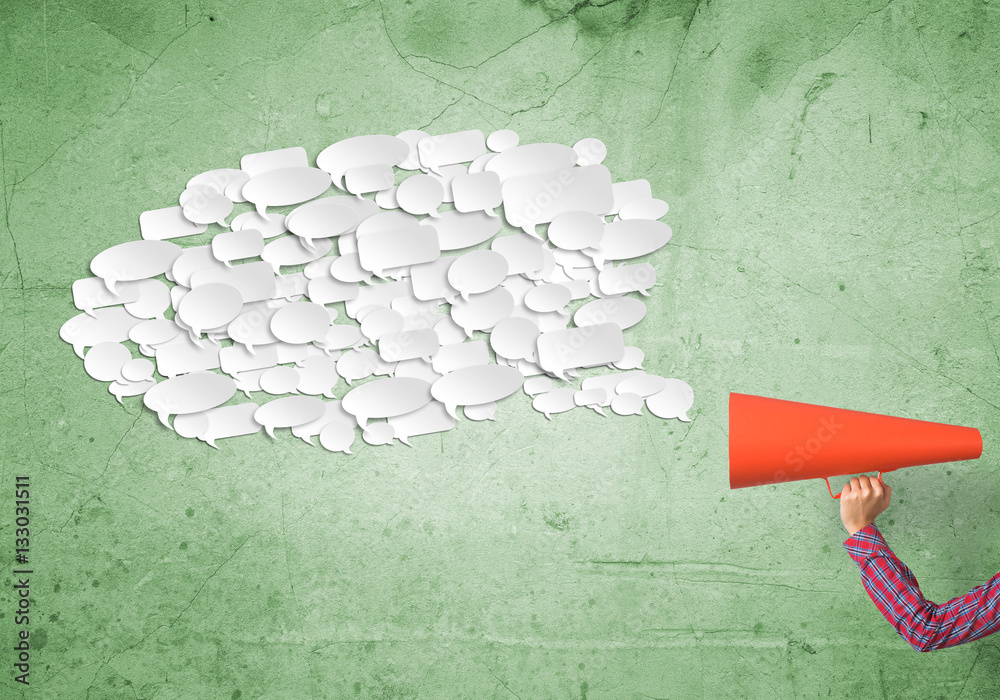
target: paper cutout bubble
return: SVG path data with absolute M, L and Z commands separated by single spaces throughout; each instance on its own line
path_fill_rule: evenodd
M 396 200 L 400 208 L 404 211 L 414 215 L 436 215 L 438 207 L 444 202 L 444 187 L 439 179 L 429 175 L 417 174 L 406 179 L 396 189 Z
M 471 161 L 487 152 L 486 142 L 483 134 L 479 129 L 421 138 L 417 143 L 417 148 L 421 164 L 433 172 L 439 172 L 442 166 L 457 164 Z
M 539 367 L 561 378 L 565 378 L 565 370 L 590 367 L 617 362 L 624 356 L 625 350 L 621 328 L 616 323 L 605 323 L 583 327 L 542 333 L 537 340 Z
M 445 405 L 449 415 L 457 419 L 456 407 L 498 401 L 516 392 L 523 383 L 525 377 L 515 368 L 490 364 L 464 368 L 445 375 L 431 386 L 431 396 Z
M 490 344 L 496 354 L 510 360 L 526 359 L 533 362 L 536 354 L 537 341 L 541 331 L 533 320 L 521 317 L 509 317 L 498 322 L 490 334 Z
M 450 266 L 447 275 L 448 284 L 460 293 L 463 299 L 468 300 L 470 294 L 481 294 L 498 287 L 508 274 L 509 266 L 507 259 L 501 254 L 491 250 L 477 250 L 458 256 Z
M 544 415 L 546 419 L 551 420 L 551 415 L 569 411 L 576 407 L 575 399 L 576 389 L 567 387 L 553 389 L 547 392 L 536 395 L 532 402 L 532 408 Z
M 354 426 L 341 422 L 335 421 L 324 426 L 319 434 L 320 444 L 327 450 L 333 452 L 342 452 L 349 455 L 353 454 L 350 449 L 353 444 L 356 437 Z
M 501 183 L 498 174 L 491 172 L 485 172 L 474 174 L 461 174 L 456 176 L 452 182 L 452 190 L 455 209 L 461 212 L 468 212 L 483 211 L 493 218 L 499 215 L 493 210 L 502 204 Z
M 170 427 L 168 420 L 169 415 L 194 413 L 216 407 L 228 401 L 237 391 L 235 383 L 230 377 L 209 372 L 199 371 L 164 380 L 145 392 L 143 401 L 145 406 L 155 412 L 163 425 Z
M 119 342 L 102 342 L 91 347 L 84 359 L 84 368 L 87 374 L 98 381 L 115 381 L 123 378 L 121 372 L 124 365 L 132 359 L 130 350 Z
M 276 395 L 280 395 L 292 393 L 297 393 L 297 389 L 300 379 L 299 373 L 294 367 L 284 366 L 277 366 L 269 369 L 260 376 L 260 386 L 262 390 L 269 394 Z
M 522 388 L 527 395 L 532 396 L 550 391 L 553 387 L 552 380 L 549 376 L 534 376 L 526 379 Z
M 495 420 L 495 415 L 497 408 L 496 402 L 488 402 L 483 404 L 469 405 L 465 406 L 463 410 L 465 417 L 473 421 Z
M 649 291 L 656 283 L 656 273 L 652 265 L 648 263 L 626 264 L 615 267 L 608 265 L 599 273 L 598 284 L 601 292 L 606 295 L 620 295 L 632 292 L 637 292 L 649 297 Z
M 115 284 L 120 281 L 132 281 L 154 277 L 170 270 L 174 261 L 184 251 L 181 247 L 168 241 L 150 240 L 128 242 L 116 245 L 101 252 L 91 261 L 90 268 L 95 275 L 103 279 L 107 288 L 112 294 L 116 293 Z
M 556 216 L 549 225 L 547 234 L 550 242 L 560 248 L 567 250 L 581 250 L 598 246 L 604 233 L 605 223 L 602 217 L 596 213 L 584 211 L 568 211 Z
M 410 148 L 407 142 L 397 137 L 382 135 L 366 135 L 352 137 L 339 141 L 325 148 L 317 157 L 317 167 L 326 172 L 339 188 L 345 189 L 344 176 L 351 169 L 375 165 L 394 166 L 402 162 L 409 154 Z
M 342 409 L 358 418 L 359 427 L 366 428 L 368 418 L 387 418 L 402 415 L 417 410 L 431 401 L 431 385 L 424 380 L 408 377 L 395 377 L 374 380 L 358 386 L 349 391 L 342 400 Z
M 578 155 L 578 165 L 583 166 L 599 164 L 605 160 L 607 153 L 607 149 L 604 143 L 595 138 L 585 138 L 574 144 L 573 149 Z
M 263 152 L 244 155 L 240 162 L 241 169 L 248 174 L 251 178 L 265 172 L 289 168 L 308 167 L 308 155 L 303 147 L 292 147 Z
M 455 210 L 443 211 L 437 218 L 423 220 L 423 224 L 432 226 L 438 234 L 439 244 L 442 251 L 458 250 L 478 245 L 490 239 L 500 231 L 502 225 L 499 217 L 492 217 L 483 212 L 473 212 L 465 213 Z
M 456 298 L 452 305 L 452 320 L 465 330 L 467 336 L 471 337 L 473 331 L 480 330 L 489 330 L 502 320 L 510 316 L 514 306 L 512 294 L 503 287 L 498 287 L 483 293 L 469 295 L 468 299 Z
M 456 423 L 455 418 L 448 413 L 444 405 L 436 400 L 431 402 L 416 410 L 402 415 L 388 418 L 387 422 L 393 427 L 395 437 L 408 446 L 413 446 L 408 442 L 411 437 L 442 432 L 452 429 Z
M 623 220 L 632 219 L 647 219 L 651 220 L 660 219 L 668 213 L 669 209 L 669 205 L 663 200 L 651 198 L 633 200 L 622 206 L 617 215 Z
M 517 133 L 508 129 L 502 129 L 494 132 L 490 134 L 486 141 L 488 148 L 492 151 L 499 153 L 513 148 L 517 146 L 519 142 L 519 137 Z
M 679 379 L 670 378 L 666 380 L 666 387 L 658 393 L 646 398 L 646 407 L 657 417 L 666 419 L 677 418 L 685 422 L 691 422 L 687 414 L 693 404 L 694 396 L 692 388 L 685 382 Z
M 362 433 L 363 440 L 370 445 L 377 446 L 391 444 L 395 436 L 394 428 L 386 422 L 380 422 L 369 423 Z
M 624 351 L 620 359 L 611 363 L 615 368 L 623 370 L 641 369 L 644 358 L 644 352 L 639 348 L 632 346 L 627 346 Z
M 224 283 L 207 283 L 194 288 L 181 301 L 177 312 L 179 319 L 190 327 L 195 337 L 200 336 L 205 330 L 227 325 L 242 313 L 243 299 L 238 289 Z
M 611 401 L 611 409 L 617 414 L 622 416 L 635 415 L 642 415 L 643 397 L 636 393 L 626 392 L 615 396 Z
M 74 305 L 78 309 L 91 316 L 94 309 L 138 301 L 140 289 L 138 282 L 124 282 L 117 285 L 117 292 L 113 293 L 108 290 L 103 279 L 99 277 L 92 277 L 75 281 L 72 286 Z
M 129 360 L 122 365 L 120 372 L 121 377 L 128 382 L 144 382 L 152 380 L 155 370 L 155 366 L 153 362 L 144 358 L 138 358 Z
M 257 409 L 254 415 L 254 420 L 263 426 L 269 437 L 275 438 L 274 430 L 280 428 L 292 428 L 296 426 L 311 422 L 323 414 L 325 410 L 324 402 L 320 399 L 315 397 L 298 395 L 281 397 L 264 404 Z
M 122 342 L 127 339 L 132 328 L 142 322 L 120 307 L 94 309 L 93 314 L 82 313 L 66 321 L 59 330 L 60 338 L 73 346 L 74 351 L 80 359 L 84 359 L 84 348 L 103 342 Z
M 146 240 L 167 240 L 195 235 L 205 232 L 208 227 L 204 224 L 194 223 L 184 216 L 182 207 L 176 206 L 146 211 L 139 215 L 141 237 Z
M 270 326 L 271 333 L 281 341 L 294 344 L 310 343 L 323 338 L 331 324 L 331 320 L 326 308 L 319 304 L 308 302 L 297 302 L 282 307 L 271 317 Z
M 522 145 L 507 149 L 492 158 L 485 166 L 485 172 L 495 172 L 502 182 L 515 178 L 533 174 L 551 172 L 571 168 L 577 164 L 578 155 L 573 149 L 562 144 L 538 143 Z
M 292 434 L 309 444 L 313 444 L 311 438 L 320 435 L 324 427 L 332 423 L 341 423 L 350 428 L 353 436 L 353 429 L 357 426 L 355 417 L 343 411 L 340 400 L 324 401 L 324 413 L 314 420 L 307 423 L 292 427 Z
M 305 167 L 292 167 L 266 171 L 251 178 L 243 187 L 242 194 L 246 199 L 256 205 L 257 213 L 266 218 L 266 210 L 268 206 L 279 206 L 299 204 L 319 196 L 329 189 L 331 183 L 329 175 L 320 169 Z

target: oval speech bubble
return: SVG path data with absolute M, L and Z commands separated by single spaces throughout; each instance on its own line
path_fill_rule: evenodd
M 320 417 L 325 411 L 325 403 L 317 397 L 300 395 L 279 398 L 262 405 L 254 414 L 254 420 L 265 428 L 266 433 L 274 439 L 274 429 L 286 427 L 290 428 L 310 422 Z
M 195 413 L 219 406 L 229 400 L 236 393 L 237 388 L 233 379 L 227 376 L 205 371 L 196 371 L 164 380 L 145 392 L 143 402 L 146 407 L 157 413 L 159 419 L 166 427 L 170 427 L 168 420 L 170 415 L 179 414 Z
M 329 174 L 319 169 L 307 167 L 291 167 L 265 171 L 251 178 L 243 187 L 242 194 L 247 200 L 255 204 L 257 213 L 267 219 L 267 206 L 280 206 L 298 204 L 319 196 L 329 188 L 331 183 Z
M 103 279 L 107 288 L 112 294 L 116 293 L 115 284 L 120 281 L 133 281 L 157 276 L 170 270 L 174 262 L 183 252 L 182 247 L 168 241 L 150 240 L 140 240 L 118 244 L 101 252 L 91 260 L 90 269 L 95 275 Z
M 513 394 L 521 387 L 525 377 L 514 367 L 489 364 L 463 368 L 445 375 L 435 382 L 431 387 L 431 396 L 445 405 L 449 415 L 457 419 L 456 407 L 494 402 Z
M 422 379 L 410 377 L 393 377 L 371 381 L 356 387 L 346 394 L 342 401 L 342 409 L 357 418 L 359 426 L 365 429 L 369 418 L 388 418 L 403 415 L 417 410 L 431 401 L 431 384 Z

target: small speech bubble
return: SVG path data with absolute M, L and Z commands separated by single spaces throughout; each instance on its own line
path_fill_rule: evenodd
M 345 184 L 347 191 L 360 197 L 363 194 L 381 191 L 393 187 L 394 179 L 394 173 L 391 166 L 383 164 L 374 164 L 350 169 L 345 174 Z
M 151 388 L 157 384 L 155 379 L 134 382 L 124 381 L 117 381 L 113 382 L 109 385 L 108 390 L 116 399 L 121 404 L 123 404 L 122 397 L 129 397 L 138 396 L 145 393 Z
M 162 345 L 156 349 L 155 358 L 158 373 L 169 378 L 195 371 L 205 371 L 220 368 L 221 364 L 220 356 L 221 346 L 218 342 L 210 340 L 201 344 L 193 342 L 189 335 L 185 333 Z
M 358 236 L 358 252 L 360 264 L 364 269 L 369 270 L 379 277 L 384 277 L 383 273 L 385 269 L 430 262 L 438 258 L 441 252 L 436 231 L 431 226 L 416 225 L 409 228 L 376 232 Z
M 606 295 L 620 295 L 637 291 L 645 296 L 649 296 L 649 291 L 656 283 L 656 272 L 652 265 L 647 263 L 639 264 L 626 264 L 615 267 L 607 266 L 599 273 L 598 284 L 602 293 Z
M 575 392 L 574 397 L 575 406 L 588 407 L 592 409 L 600 415 L 605 416 L 603 412 L 602 407 L 607 400 L 607 392 L 602 388 L 594 388 L 586 390 L 579 390 Z
M 195 224 L 204 225 L 216 223 L 224 227 L 229 227 L 225 220 L 233 211 L 233 201 L 221 194 L 197 186 L 185 190 L 181 196 L 182 213 L 185 218 Z
M 420 139 L 429 136 L 426 131 L 418 130 L 407 130 L 397 135 L 397 137 L 405 142 L 408 148 L 407 156 L 400 162 L 396 165 L 402 170 L 413 171 L 420 169 L 420 160 L 417 145 Z
M 490 335 L 490 344 L 496 354 L 510 360 L 526 359 L 534 362 L 538 338 L 540 334 L 539 328 L 531 319 L 513 316 L 499 321 L 493 329 Z
M 412 291 L 414 298 L 421 301 L 435 301 L 443 299 L 452 299 L 457 292 L 448 282 L 448 276 L 450 268 L 457 258 L 453 256 L 442 256 L 436 260 L 426 263 L 411 266 L 410 270 Z
M 120 281 L 134 281 L 157 276 L 170 270 L 174 262 L 183 251 L 181 247 L 168 241 L 150 240 L 140 240 L 118 244 L 101 252 L 91 261 L 90 268 L 95 275 L 103 279 L 107 288 L 112 294 L 116 293 L 115 284 Z
M 139 287 L 137 282 L 122 283 L 117 286 L 117 293 L 109 292 L 103 279 L 99 277 L 92 277 L 75 281 L 72 286 L 72 292 L 75 307 L 91 316 L 94 309 L 133 302 L 139 298 Z
M 354 347 L 365 344 L 366 339 L 362 334 L 360 328 L 356 326 L 345 324 L 331 324 L 323 338 L 313 342 L 319 347 L 328 353 Z
M 464 213 L 482 211 L 492 217 L 499 216 L 494 209 L 502 204 L 501 182 L 499 176 L 492 171 L 472 174 L 461 174 L 456 176 L 452 182 L 452 189 L 455 209 Z
M 622 359 L 625 349 L 621 327 L 614 323 L 605 323 L 591 326 L 541 333 L 537 342 L 539 365 L 543 370 L 564 379 L 566 370 L 591 367 L 616 362 Z
M 485 341 L 477 340 L 442 346 L 434 355 L 432 359 L 433 370 L 440 375 L 446 374 L 467 367 L 489 364 L 489 356 Z
M 595 250 L 593 257 L 596 267 L 603 267 L 604 261 L 629 259 L 643 256 L 656 251 L 668 243 L 672 236 L 672 231 L 668 225 L 660 221 L 640 219 L 618 220 L 605 225 L 605 230 L 598 247 L 587 251 Z
M 103 342 L 122 342 L 128 339 L 131 329 L 143 321 L 132 316 L 121 307 L 109 307 L 94 310 L 92 314 L 81 313 L 66 321 L 59 330 L 60 338 L 73 346 L 74 351 L 80 359 L 84 359 L 84 348 Z
M 333 398 L 332 391 L 339 378 L 336 366 L 336 361 L 324 355 L 311 355 L 303 360 L 297 370 L 298 377 L 297 392 L 308 395 L 323 395 L 329 398 Z
M 244 310 L 230 322 L 227 328 L 227 333 L 234 342 L 245 345 L 250 354 L 254 353 L 254 346 L 265 345 L 278 342 L 278 338 L 273 335 L 270 330 L 270 322 L 279 307 L 271 307 L 260 305 L 254 305 L 249 308 L 244 304 Z
M 495 172 L 501 181 L 533 174 L 563 170 L 577 165 L 578 156 L 573 149 L 562 144 L 539 143 L 535 144 L 527 144 L 505 149 L 485 165 L 486 172 Z
M 276 366 L 269 369 L 260 376 L 260 386 L 263 391 L 269 394 L 278 395 L 297 393 L 297 389 L 300 379 L 299 373 L 294 367 L 284 366 Z
M 483 133 L 479 130 L 469 130 L 460 132 L 425 137 L 416 142 L 421 165 L 436 173 L 440 171 L 443 166 L 469 162 L 486 153 L 487 149 Z
M 391 444 L 395 436 L 394 428 L 386 422 L 381 421 L 370 423 L 363 431 L 362 436 L 365 442 L 374 446 L 386 445 Z
M 331 452 L 341 452 L 349 455 L 353 454 L 350 449 L 356 438 L 356 434 L 353 425 L 344 422 L 334 421 L 324 426 L 319 434 L 320 443 L 322 447 Z
M 316 161 L 318 168 L 329 173 L 328 177 L 341 189 L 345 189 L 344 176 L 350 169 L 373 165 L 394 166 L 403 162 L 410 152 L 410 146 L 401 138 L 384 135 L 362 135 L 341 140 L 325 148 L 317 157 Z
M 690 422 L 687 412 L 693 404 L 694 396 L 692 388 L 685 382 L 679 379 L 669 378 L 666 381 L 666 387 L 658 393 L 646 398 L 646 407 L 656 416 L 664 419 L 677 418 L 685 422 Z
M 551 378 L 546 376 L 531 377 L 526 379 L 522 388 L 527 396 L 533 396 L 547 392 L 551 390 L 553 386 Z
M 626 392 L 615 396 L 611 401 L 611 409 L 618 415 L 624 416 L 631 415 L 642 415 L 643 397 L 638 394 L 630 392 Z
M 207 171 L 193 177 L 188 182 L 185 188 L 189 189 L 197 187 L 210 190 L 220 195 L 224 195 L 234 202 L 246 202 L 241 193 L 243 185 L 249 180 L 251 174 L 240 169 L 223 168 Z
M 330 239 L 317 239 L 312 241 L 313 247 L 307 247 L 301 239 L 294 235 L 275 239 L 266 245 L 261 254 L 261 258 L 271 265 L 274 274 L 280 274 L 280 266 L 285 266 L 305 264 L 324 257 L 332 250 L 333 244 Z
M 126 361 L 122 366 L 120 370 L 121 377 L 128 382 L 143 382 L 152 380 L 155 369 L 154 363 L 146 358 L 139 358 Z
M 179 318 L 192 329 L 193 338 L 199 338 L 205 329 L 213 329 L 230 323 L 239 315 L 243 307 L 243 299 L 238 289 L 224 283 L 209 283 L 193 288 L 180 302 L 177 313 Z
M 144 279 L 129 284 L 134 284 L 138 290 L 138 298 L 134 301 L 124 304 L 124 309 L 136 318 L 145 319 L 164 318 L 164 313 L 171 303 L 170 288 L 159 279 Z
M 369 418 L 388 418 L 402 415 L 418 409 L 431 401 L 431 385 L 424 380 L 410 377 L 393 377 L 371 381 L 354 388 L 345 395 L 342 402 L 342 409 L 358 418 L 358 425 L 365 429 Z
M 102 342 L 91 347 L 84 359 L 84 368 L 87 374 L 98 381 L 115 381 L 123 378 L 121 374 L 122 367 L 132 359 L 130 350 L 119 342 Z
M 656 375 L 650 375 L 643 372 L 633 374 L 619 382 L 614 386 L 613 391 L 618 394 L 631 393 L 637 394 L 644 399 L 658 393 L 667 388 L 667 383 L 665 379 Z
M 337 361 L 336 368 L 338 373 L 349 385 L 354 381 L 374 375 L 380 366 L 381 360 L 377 354 L 370 348 L 348 350 Z
M 412 176 L 401 182 L 396 191 L 396 200 L 400 208 L 404 211 L 414 215 L 426 215 L 437 216 L 437 210 L 444 200 L 445 196 L 444 187 L 440 180 L 429 175 L 418 174 Z
M 353 436 L 353 429 L 356 425 L 355 417 L 343 411 L 340 400 L 334 401 L 324 401 L 324 413 L 313 421 L 293 427 L 292 434 L 309 444 L 313 445 L 311 438 L 320 435 L 324 427 L 331 423 L 336 422 L 344 424 L 351 428 Z
M 331 324 L 331 320 L 327 310 L 324 306 L 311 302 L 297 302 L 282 307 L 271 317 L 270 326 L 271 333 L 281 341 L 294 344 L 310 343 L 324 338 Z
M 547 233 L 550 242 L 561 249 L 577 251 L 598 246 L 604 233 L 605 223 L 602 216 L 592 212 L 584 211 L 570 211 L 557 215 L 549 225 Z
M 569 411 L 576 407 L 575 398 L 576 390 L 569 387 L 551 389 L 553 390 L 536 395 L 532 402 L 532 408 L 541 413 L 549 420 L 551 420 L 551 415 Z
M 514 306 L 512 294 L 503 287 L 497 287 L 484 293 L 469 295 L 467 300 L 456 298 L 452 306 L 451 314 L 453 321 L 465 330 L 467 337 L 471 337 L 473 332 L 477 330 L 487 330 L 493 327 L 502 320 L 510 316 Z
M 640 300 L 632 297 L 622 296 L 615 296 L 595 300 L 580 307 L 573 315 L 573 323 L 579 327 L 589 326 L 611 322 L 616 324 L 623 330 L 633 326 L 643 319 L 646 313 L 646 305 Z
M 141 236 L 144 240 L 166 240 L 195 235 L 205 232 L 208 227 L 204 224 L 199 224 L 191 221 L 184 216 L 182 207 L 177 206 L 160 209 L 145 211 L 139 217 Z
M 496 238 L 491 243 L 491 249 L 503 255 L 508 261 L 508 275 L 537 273 L 545 264 L 545 250 L 542 241 L 525 234 L 515 234 Z
M 361 267 L 358 254 L 355 252 L 341 255 L 332 262 L 329 271 L 331 276 L 338 281 L 349 284 L 363 282 L 366 284 L 371 284 L 371 272 Z
M 597 139 L 592 137 L 582 139 L 573 145 L 573 150 L 577 153 L 578 159 L 577 163 L 581 166 L 595 165 L 601 163 L 605 160 L 607 153 L 607 149 L 604 143 Z
M 256 205 L 257 213 L 267 219 L 267 206 L 281 206 L 298 204 L 322 195 L 330 186 L 330 176 L 322 170 L 308 167 L 292 167 L 266 171 L 252 177 L 243 187 L 242 194 L 246 199 Z
M 528 308 L 539 313 L 545 313 L 557 311 L 565 312 L 566 307 L 572 299 L 572 292 L 566 285 L 555 283 L 545 283 L 537 286 L 526 294 L 524 300 L 524 305 Z
M 355 230 L 360 220 L 358 211 L 344 203 L 342 197 L 328 197 L 303 204 L 289 213 L 285 220 L 285 224 L 289 231 L 303 240 L 307 248 L 314 247 L 314 239 L 320 239 L 336 237 Z
M 642 219 L 653 220 L 660 219 L 669 212 L 669 205 L 663 200 L 651 198 L 643 198 L 631 201 L 624 205 L 618 213 L 619 218 L 624 220 L 635 219 Z
M 431 394 L 433 398 L 443 403 L 451 416 L 457 419 L 456 407 L 481 404 L 499 400 L 516 392 L 523 385 L 524 377 L 516 368 L 491 364 L 463 368 L 445 375 L 431 386 Z
M 423 220 L 424 225 L 430 225 L 437 231 L 440 247 L 442 251 L 458 250 L 478 245 L 490 239 L 500 231 L 502 224 L 499 217 L 492 217 L 483 212 L 473 212 L 465 213 L 455 210 L 450 210 L 441 213 L 437 218 Z
M 378 341 L 379 356 L 386 362 L 396 362 L 419 358 L 427 360 L 437 353 L 441 346 L 436 332 L 432 328 L 387 333 L 381 336 Z
M 506 258 L 501 254 L 492 250 L 476 250 L 458 256 L 450 266 L 447 275 L 448 284 L 454 289 L 461 293 L 462 298 L 468 302 L 469 294 L 482 294 L 498 287 L 508 274 L 509 264 Z
M 464 413 L 465 417 L 473 421 L 495 420 L 495 415 L 497 408 L 496 402 L 488 402 L 482 404 L 464 406 Z
M 258 408 L 254 415 L 254 420 L 263 426 L 269 437 L 275 438 L 274 430 L 280 428 L 289 428 L 308 423 L 323 415 L 325 408 L 324 402 L 319 398 L 311 396 L 296 395 L 283 397 L 268 402 Z
M 405 444 L 412 447 L 409 441 L 411 437 L 442 432 L 452 429 L 456 423 L 455 418 L 448 413 L 444 405 L 437 401 L 432 401 L 419 409 L 399 416 L 388 418 L 388 423 L 393 427 L 395 437 Z
M 263 427 L 256 421 L 255 415 L 260 406 L 254 403 L 245 403 L 229 406 L 225 406 L 208 410 L 202 414 L 207 420 L 207 427 L 195 436 L 217 450 L 216 440 L 225 438 L 257 434 Z M 178 419 L 175 419 L 175 428 Z
M 210 372 L 197 371 L 164 380 L 144 393 L 144 406 L 155 412 L 163 425 L 170 428 L 169 415 L 195 413 L 219 406 L 229 400 L 237 391 L 235 383 L 230 377 Z
M 219 261 L 227 264 L 234 260 L 256 257 L 262 253 L 264 246 L 264 239 L 259 230 L 247 229 L 220 233 L 213 237 L 211 244 L 213 256 Z
M 322 276 L 308 282 L 306 293 L 310 300 L 318 304 L 330 304 L 356 298 L 359 292 L 358 282 L 342 282 L 330 276 Z
M 486 143 L 488 148 L 495 153 L 500 153 L 511 149 L 517 146 L 519 142 L 519 137 L 517 133 L 508 129 L 503 129 L 491 133 L 487 138 Z
M 611 363 L 612 366 L 618 369 L 625 370 L 641 369 L 641 366 L 644 359 L 644 353 L 640 348 L 632 346 L 626 346 L 620 359 Z
M 264 239 L 269 239 L 280 235 L 288 230 L 285 225 L 286 215 L 274 213 L 269 214 L 267 218 L 263 217 L 254 210 L 237 215 L 230 224 L 231 229 L 235 231 L 242 230 L 258 230 Z

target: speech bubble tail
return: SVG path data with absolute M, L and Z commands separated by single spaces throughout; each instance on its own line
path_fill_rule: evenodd
M 537 232 L 534 223 L 527 223 L 521 226 L 521 228 L 525 233 L 537 239 L 542 240 L 540 235 Z
M 117 296 L 116 286 L 117 280 L 113 278 L 102 278 L 108 291 L 112 294 Z
M 637 290 L 637 291 L 644 296 L 649 297 L 651 296 L 647 289 L 643 288 L 641 288 Z
M 247 389 L 245 388 L 241 390 L 248 399 L 252 399 L 251 392 Z
M 462 330 L 464 330 L 467 336 L 467 338 L 472 338 L 473 336 L 473 330 L 469 328 L 465 328 Z
M 445 403 L 446 412 L 454 419 L 457 421 L 461 419 L 459 417 L 457 414 L 457 404 L 451 404 Z
M 199 439 L 206 443 L 216 450 L 220 449 L 215 442 L 214 438 L 201 437 Z
M 224 266 L 231 269 L 232 265 L 230 260 L 226 260 L 222 261 Z
M 78 344 L 73 344 L 73 348 L 75 353 L 80 359 L 84 359 L 85 356 L 83 350 L 85 346 Z
M 359 426 L 363 431 L 367 430 L 367 423 L 368 417 L 359 415 L 360 416 L 356 416 L 357 421 Z
M 499 214 L 493 208 L 489 208 L 484 210 L 484 211 L 487 215 L 488 216 L 494 218 L 499 218 Z
M 312 238 L 304 237 L 299 238 L 303 244 L 305 248 L 311 252 L 315 253 L 317 249 L 315 243 Z
M 413 447 L 412 445 L 408 440 L 408 436 L 403 437 L 397 436 L 396 436 L 401 442 L 411 448 Z
M 265 220 L 270 221 L 266 211 L 267 205 L 263 203 L 256 203 L 255 205 L 258 215 L 265 219 Z
M 684 422 L 691 422 L 691 419 L 688 417 L 686 412 L 685 412 L 678 416 L 679 420 L 680 420 Z
M 311 436 L 305 435 L 299 437 L 301 439 L 308 444 L 312 446 L 315 446 L 313 442 L 311 440 Z
M 593 405 L 591 406 L 590 406 L 594 411 L 603 417 L 607 417 L 602 408 L 600 405 Z
M 544 415 L 546 419 L 550 421 L 552 420 L 551 415 L 547 412 L 546 412 L 542 415 Z
M 353 454 L 350 449 L 351 448 L 345 448 L 341 451 L 344 453 L 348 455 L 353 455 Z
M 160 421 L 163 425 L 169 429 L 173 430 L 173 428 L 169 422 L 169 416 L 170 414 L 164 411 L 158 411 L 157 415 Z
M 95 312 L 93 308 L 92 307 L 88 307 L 83 309 L 83 312 L 89 316 L 95 318 L 97 317 Z
M 460 293 L 460 294 L 463 300 L 467 302 L 469 299 L 469 295 L 468 291 L 464 290 L 463 289 Z
M 224 228 L 231 228 L 230 224 L 229 224 L 225 221 L 225 217 L 223 217 L 216 222 L 218 225 Z
M 112 392 L 115 397 L 118 403 L 119 403 L 123 406 L 125 405 L 124 404 L 122 400 L 121 394 L 120 394 Z
M 276 440 L 274 433 L 275 426 L 270 424 L 263 426 L 265 427 L 265 431 L 269 437 Z
M 336 398 L 337 398 L 332 390 L 329 390 L 323 393 L 324 397 L 332 400 L 336 400 Z

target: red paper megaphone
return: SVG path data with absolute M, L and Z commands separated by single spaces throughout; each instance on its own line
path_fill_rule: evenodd
M 823 478 L 834 497 L 827 477 L 873 471 L 887 472 L 906 467 L 980 458 L 982 451 L 982 437 L 977 429 L 735 393 L 730 393 L 729 416 L 730 483 L 732 489 L 813 478 Z

